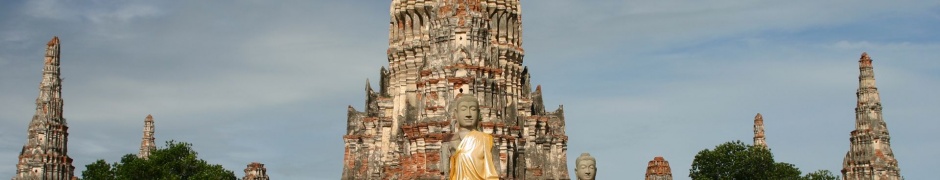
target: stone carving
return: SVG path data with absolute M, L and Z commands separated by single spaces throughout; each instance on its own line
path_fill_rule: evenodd
M 521 7 L 519 0 L 466 1 L 462 0 L 393 0 L 390 7 L 389 44 L 387 51 L 388 68 L 382 66 L 377 90 L 367 81 L 365 88 L 365 110 L 359 111 L 349 106 L 347 132 L 343 137 L 345 145 L 342 179 L 446 179 L 450 173 L 450 141 L 455 134 L 454 119 L 448 109 L 459 93 L 472 94 L 479 102 L 481 132 L 492 135 L 495 154 L 493 159 L 501 179 L 569 179 L 567 164 L 567 140 L 563 108 L 559 106 L 556 111 L 547 111 L 542 100 L 541 87 L 531 85 L 529 71 L 523 64 Z
M 40 92 L 36 102 L 36 112 L 29 124 L 28 133 L 28 141 L 23 147 L 19 157 L 16 174 L 12 180 L 30 180 L 34 179 L 55 180 L 68 180 L 73 178 L 74 171 L 73 160 L 67 155 L 68 129 L 66 119 L 62 116 L 63 102 L 61 95 L 61 81 L 59 68 L 60 60 L 60 46 L 58 37 L 54 37 L 47 44 L 44 61 L 43 78 L 40 84 Z
M 671 169 L 668 162 L 662 156 L 657 156 L 652 160 L 648 163 L 647 172 L 646 170 L 645 180 L 672 180 Z
M 577 178 L 579 180 L 594 180 L 596 176 L 596 159 L 588 153 L 582 153 L 576 160 L 576 165 L 575 169 Z
M 244 169 L 245 176 L 241 179 L 244 180 L 268 180 L 270 179 L 266 173 L 266 169 L 263 164 L 262 164 L 258 162 L 253 162 L 249 164 L 248 164 L 245 170 Z
M 154 134 L 155 133 L 154 128 L 154 123 L 152 115 L 148 115 L 145 119 L 145 123 L 143 131 L 143 136 L 138 156 L 139 158 L 148 159 L 151 152 L 156 149 Z
M 450 180 L 468 180 L 493 179 L 498 180 L 499 176 L 494 163 L 492 155 L 493 145 L 493 138 L 488 134 L 480 132 L 480 120 L 479 101 L 471 94 L 463 94 L 455 103 L 455 119 L 457 126 L 456 136 L 452 136 L 450 143 L 452 143 L 451 149 L 453 153 L 450 157 Z
M 882 115 L 882 109 L 879 92 L 876 87 L 872 64 L 872 60 L 867 53 L 863 53 L 859 61 L 859 67 L 860 71 L 859 80 L 859 87 L 857 91 L 857 100 L 855 128 L 850 134 L 850 149 L 845 156 L 842 171 L 843 179 L 848 180 L 897 180 L 901 179 L 900 170 L 896 159 L 890 146 L 890 138 L 887 127 Z

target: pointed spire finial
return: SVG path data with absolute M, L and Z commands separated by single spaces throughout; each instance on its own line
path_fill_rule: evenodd
M 54 44 L 59 44 L 59 40 L 57 36 L 55 36 L 46 44 L 49 46 L 56 45 Z
M 866 53 L 868 52 L 863 52 L 860 58 L 859 62 L 859 66 L 862 67 L 872 67 L 871 63 L 872 61 L 872 60 L 868 54 Z
M 755 121 L 761 120 L 762 122 L 762 115 L 759 113 L 757 113 L 755 117 L 754 116 Z

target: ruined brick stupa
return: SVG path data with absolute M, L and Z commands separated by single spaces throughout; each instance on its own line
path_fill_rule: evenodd
M 270 180 L 269 176 L 266 173 L 267 169 L 264 166 L 264 164 L 257 162 L 253 162 L 249 164 L 248 164 L 246 168 L 244 171 L 245 176 L 241 179 L 244 180 Z
M 569 179 L 566 158 L 567 140 L 562 106 L 554 111 L 546 111 L 542 101 L 541 87 L 531 88 L 529 72 L 523 64 L 521 13 L 519 0 L 393 0 L 390 9 L 389 47 L 387 51 L 389 67 L 380 69 L 379 91 L 373 90 L 367 79 L 365 90 L 365 111 L 358 111 L 349 106 L 347 132 L 343 137 L 345 148 L 342 179 L 445 179 L 449 172 L 449 141 L 454 128 L 449 106 L 458 94 L 475 94 L 480 102 L 483 131 L 494 136 L 497 168 L 502 179 Z
M 842 175 L 845 180 L 897 180 L 901 179 L 900 170 L 890 145 L 890 136 L 882 114 L 882 107 L 879 93 L 876 87 L 872 64 L 872 60 L 867 53 L 863 53 L 859 61 L 859 67 L 860 71 L 859 80 L 859 86 L 857 92 L 857 100 L 855 128 L 850 134 L 850 147 L 844 159 Z
M 645 176 L 645 180 L 673 180 L 670 166 L 668 162 L 661 156 L 656 156 L 653 160 L 649 161 L 647 169 Z
M 68 126 L 63 115 L 63 101 L 61 95 L 60 60 L 60 46 L 58 37 L 53 37 L 47 44 L 44 61 L 43 76 L 39 88 L 39 95 L 36 101 L 36 111 L 28 126 L 28 140 L 20 152 L 16 174 L 12 180 L 30 180 L 34 179 L 53 180 L 68 180 L 73 178 L 74 168 L 72 164 L 73 159 L 68 156 Z

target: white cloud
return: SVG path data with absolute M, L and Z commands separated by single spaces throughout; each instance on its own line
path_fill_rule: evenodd
M 93 23 L 99 24 L 104 23 L 125 23 L 140 18 L 157 16 L 162 14 L 161 10 L 151 5 L 135 4 L 132 2 L 114 2 L 108 1 L 100 2 L 96 1 L 84 2 L 77 2 L 57 0 L 33 0 L 25 2 L 23 10 L 32 17 L 59 20 L 75 20 L 79 18 L 86 19 Z
M 24 4 L 24 9 L 29 16 L 40 18 L 46 18 L 53 19 L 62 20 L 74 17 L 73 11 L 69 8 L 65 8 L 62 4 L 63 1 L 55 0 L 33 0 L 31 1 L 26 1 L 26 4 Z
M 92 23 L 110 23 L 115 22 L 119 23 L 128 22 L 134 20 L 138 18 L 143 18 L 156 16 L 161 15 L 161 11 L 155 7 L 146 5 L 133 4 L 119 7 L 115 9 L 102 10 L 98 11 L 90 11 L 85 13 L 85 17 L 89 19 Z
M 736 1 L 629 1 L 622 2 L 580 1 L 547 1 L 543 3 L 525 3 L 522 8 L 555 9 L 551 11 L 526 11 L 524 24 L 526 37 L 553 37 L 543 39 L 527 38 L 527 49 L 566 49 L 564 56 L 566 58 L 612 51 L 642 52 L 667 47 L 686 46 L 693 45 L 707 41 L 751 35 L 764 32 L 798 32 L 812 28 L 829 27 L 858 22 L 862 22 L 888 17 L 920 16 L 928 13 L 940 3 L 931 1 L 907 1 L 903 3 L 887 2 L 821 1 L 788 1 L 752 3 Z M 544 22 L 533 22 L 533 19 L 545 19 Z

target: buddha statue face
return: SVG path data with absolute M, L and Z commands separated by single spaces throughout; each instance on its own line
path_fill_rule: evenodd
M 587 153 L 583 153 L 581 156 L 576 159 L 576 175 L 579 180 L 594 180 L 596 175 L 596 160 Z
M 458 100 L 456 112 L 457 116 L 456 119 L 459 126 L 464 128 L 475 129 L 476 124 L 478 123 L 479 118 L 479 107 L 478 103 L 476 99 L 472 97 L 463 97 Z

